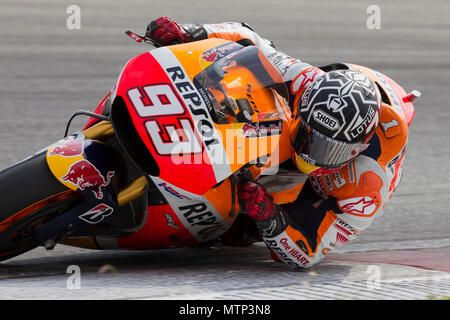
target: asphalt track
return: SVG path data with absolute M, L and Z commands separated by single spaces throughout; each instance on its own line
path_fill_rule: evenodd
M 409 144 L 402 183 L 386 208 L 384 215 L 354 241 L 311 270 L 297 272 L 271 261 L 265 248 L 259 245 L 249 249 L 233 248 L 194 248 L 148 252 L 97 252 L 61 246 L 52 251 L 37 249 L 0 265 L 0 299 L 342 299 L 426 299 L 450 296 L 450 242 L 449 193 L 450 182 L 449 95 L 450 2 L 445 0 L 431 1 L 319 1 L 205 1 L 87 1 L 2 0 L 0 10 L 0 168 L 4 168 L 62 137 L 68 116 L 76 109 L 93 109 L 114 83 L 123 65 L 133 56 L 150 49 L 133 41 L 122 33 L 129 29 L 142 34 L 149 19 L 163 15 L 171 16 L 180 21 L 205 23 L 229 21 L 246 21 L 261 35 L 274 41 L 281 50 L 316 66 L 338 61 L 350 62 L 371 67 L 389 75 L 408 90 L 418 89 L 423 95 L 416 103 L 416 115 L 410 129 Z M 70 30 L 66 27 L 67 7 L 73 3 L 81 7 L 81 30 Z M 381 29 L 367 29 L 368 6 L 374 4 L 381 8 Z M 72 264 L 81 268 L 81 289 L 69 290 L 66 282 L 70 275 L 66 270 Z M 82 121 L 74 121 L 73 129 L 81 129 Z M 375 274 L 380 275 L 378 282 L 371 282 Z

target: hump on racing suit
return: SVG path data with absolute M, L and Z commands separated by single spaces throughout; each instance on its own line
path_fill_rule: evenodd
M 281 214 L 266 222 L 261 235 L 266 244 L 271 250 L 273 259 L 304 268 L 308 268 L 320 261 L 332 250 L 354 239 L 378 217 L 382 215 L 384 208 L 400 181 L 407 144 L 408 126 L 403 115 L 387 104 L 382 104 L 379 124 L 370 142 L 370 146 L 356 158 L 340 169 L 330 174 L 306 178 L 293 164 L 286 162 L 281 165 L 278 174 L 273 176 L 263 176 L 257 181 L 265 187 L 282 209 Z M 189 25 L 182 25 L 188 32 L 198 31 L 199 38 L 221 38 L 247 45 L 256 45 L 281 74 L 284 80 L 291 88 L 289 103 L 291 107 L 297 103 L 302 92 L 319 76 L 323 74 L 322 70 L 282 53 L 269 41 L 260 37 L 247 24 L 230 22 L 221 24 Z M 299 190 L 302 185 L 301 191 L 292 198 L 292 190 Z M 283 198 L 283 193 L 290 194 Z M 282 200 L 291 197 L 289 201 Z

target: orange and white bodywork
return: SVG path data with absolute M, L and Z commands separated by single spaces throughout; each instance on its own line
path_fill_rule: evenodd
M 289 144 L 290 109 L 282 96 L 262 83 L 260 77 L 243 65 L 229 65 L 221 83 L 228 96 L 235 101 L 245 100 L 253 111 L 248 121 L 233 121 L 234 116 L 230 116 L 219 123 L 212 118 L 202 94 L 205 94 L 197 83 L 196 77 L 220 58 L 243 48 L 237 43 L 219 39 L 208 39 L 202 41 L 155 49 L 134 58 L 126 65 L 112 93 L 113 100 L 119 97 L 124 100 L 140 137 L 158 164 L 160 173 L 148 176 L 163 200 L 158 203 L 149 203 L 145 220 L 133 234 L 116 239 L 98 237 L 96 241 L 101 248 L 157 249 L 191 245 L 215 239 L 223 234 L 233 223 L 239 211 L 236 192 L 230 177 L 247 163 L 265 157 L 265 165 L 257 169 L 255 175 L 278 165 L 290 158 L 289 149 L 279 147 Z M 275 84 L 283 84 L 283 80 L 279 73 L 261 52 L 255 49 L 254 54 L 265 77 Z M 210 88 L 209 93 L 220 100 L 221 91 Z
M 407 145 L 408 129 L 414 115 L 412 97 L 390 78 L 376 71 L 356 65 L 351 66 L 376 82 L 382 95 L 382 105 L 379 124 L 368 148 L 354 160 L 335 172 L 311 178 L 299 171 L 291 161 L 289 129 L 291 124 L 291 108 L 305 89 L 324 71 L 278 51 L 271 42 L 260 37 L 248 27 L 239 23 L 202 25 L 210 39 L 156 49 L 133 58 L 125 67 L 111 95 L 112 99 L 121 96 L 130 112 L 136 111 L 133 122 L 141 138 L 160 166 L 159 174 L 149 177 L 161 197 L 154 203 L 149 203 L 146 216 L 141 225 L 131 235 L 119 238 L 97 238 L 96 243 L 103 248 L 156 249 L 192 245 L 214 239 L 223 234 L 233 223 L 239 210 L 236 193 L 230 176 L 248 163 L 265 157 L 264 165 L 250 169 L 254 179 L 267 188 L 276 203 L 284 209 L 286 224 L 276 236 L 263 238 L 275 258 L 289 264 L 307 268 L 322 260 L 330 251 L 354 239 L 378 217 L 382 215 L 384 207 L 399 184 Z M 202 93 L 195 83 L 195 77 L 222 58 L 251 43 L 259 49 L 257 58 L 270 79 L 276 83 L 288 84 L 289 103 L 274 90 L 266 90 L 259 77 L 249 70 L 239 65 L 230 65 L 223 77 L 223 89 L 236 100 L 247 99 L 253 110 L 249 121 L 213 121 L 202 99 Z M 170 119 L 159 112 L 155 105 L 172 114 Z M 210 93 L 220 100 L 220 90 L 211 89 Z M 178 153 L 173 152 L 172 143 L 178 147 Z

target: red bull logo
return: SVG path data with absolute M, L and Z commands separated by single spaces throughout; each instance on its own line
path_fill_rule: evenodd
M 205 68 L 209 66 L 209 65 L 231 53 L 242 48 L 242 46 L 234 42 L 230 42 L 208 50 L 204 52 L 203 53 L 200 57 L 200 63 L 204 69 Z
M 218 53 L 216 50 L 209 52 L 204 53 L 201 58 L 206 61 L 212 63 L 215 61 L 218 55 Z
M 282 120 L 272 121 L 259 122 L 247 123 L 243 125 L 242 130 L 243 134 L 247 137 L 261 137 L 281 134 L 282 128 Z
M 81 190 L 91 190 L 95 195 L 97 199 L 103 199 L 103 193 L 101 188 L 109 185 L 113 176 L 114 176 L 115 172 L 111 171 L 107 173 L 107 178 L 105 179 L 101 173 L 92 163 L 87 160 L 80 160 L 71 165 L 66 175 L 60 179 L 65 182 L 69 182 L 77 186 Z
M 72 157 L 81 155 L 83 151 L 83 140 L 79 139 L 78 140 L 74 140 L 64 141 L 64 142 L 60 144 L 55 146 L 50 152 L 49 150 L 48 156 L 52 156 L 59 155 L 65 157 Z

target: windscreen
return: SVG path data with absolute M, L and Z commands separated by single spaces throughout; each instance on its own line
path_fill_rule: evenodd
M 275 97 L 276 94 L 286 97 L 287 89 L 284 84 L 280 75 L 263 54 L 254 46 L 249 46 L 234 52 L 218 60 L 195 77 L 194 82 L 206 101 L 209 110 L 214 121 L 219 124 L 224 124 L 240 122 L 250 122 L 256 120 L 255 114 L 259 114 L 261 111 L 278 113 Z

